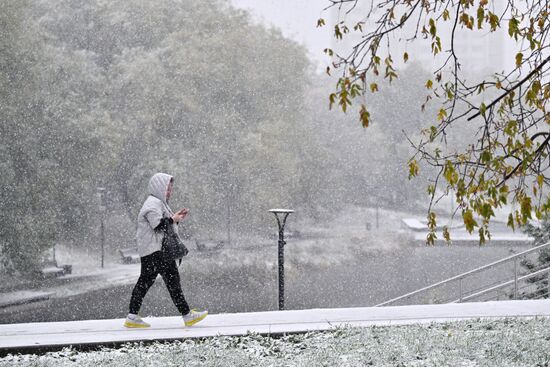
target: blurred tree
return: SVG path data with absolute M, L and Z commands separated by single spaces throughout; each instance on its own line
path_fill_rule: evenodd
M 11 271 L 26 270 L 39 265 L 41 255 L 59 241 L 69 241 L 83 247 L 97 247 L 98 209 L 97 187 L 107 187 L 108 214 L 114 217 L 124 212 L 132 223 L 146 194 L 147 180 L 156 171 L 170 172 L 177 178 L 173 202 L 192 208 L 187 229 L 214 236 L 224 236 L 229 223 L 238 232 L 265 232 L 274 225 L 266 210 L 275 206 L 290 206 L 307 216 L 315 216 L 325 207 L 333 208 L 357 196 L 352 190 L 342 189 L 363 181 L 366 176 L 356 175 L 348 183 L 345 173 L 366 168 L 361 164 L 349 166 L 323 143 L 318 122 L 310 112 L 318 107 L 304 97 L 313 74 L 303 47 L 283 37 L 280 32 L 254 23 L 246 13 L 232 8 L 227 1 L 209 0 L 200 2 L 160 0 L 153 3 L 136 0 L 117 2 L 71 0 L 45 1 L 35 2 L 2 1 L 0 54 L 0 91 L 2 95 L 0 149 L 2 155 L 0 253 L 5 268 Z M 117 228 L 117 232 L 133 233 L 133 228 Z
M 410 56 L 406 51 L 395 58 L 397 40 L 407 43 L 416 42 L 421 38 L 429 40 L 426 52 L 442 57 L 432 76 L 422 83 L 426 89 L 426 95 L 421 107 L 435 103 L 434 124 L 423 131 L 423 136 L 412 144 L 415 150 L 409 161 L 409 177 L 418 175 L 420 162 L 433 166 L 437 171 L 427 189 L 431 197 L 428 221 L 431 229 L 426 242 L 433 244 L 435 239 L 436 216 L 431 209 L 438 187 L 443 185 L 444 191 L 454 190 L 457 205 L 456 211 L 461 213 L 466 229 L 471 232 L 477 228 L 481 244 L 489 238 L 488 224 L 497 209 L 507 204 L 510 198 L 517 206 L 509 212 L 508 226 L 524 225 L 535 215 L 538 219 L 550 211 L 549 172 L 550 134 L 548 130 L 550 116 L 546 108 L 550 92 L 548 77 L 550 69 L 548 7 L 547 2 L 525 2 L 510 0 L 503 2 L 484 0 L 397 0 L 386 0 L 375 2 L 363 0 L 329 0 L 328 7 L 340 15 L 333 25 L 335 40 L 352 39 L 340 52 L 330 47 L 324 51 L 333 58 L 333 68 L 327 68 L 327 73 L 340 71 L 335 92 L 329 95 L 330 105 L 338 104 L 345 113 L 352 101 L 367 93 L 376 93 L 379 88 L 377 80 L 381 75 L 391 82 L 397 78 L 399 65 L 407 62 Z M 463 32 L 502 32 L 505 26 L 510 39 L 516 41 L 515 68 L 508 72 L 496 72 L 481 81 L 465 77 L 455 43 L 456 38 Z M 459 148 L 446 146 L 446 140 L 453 136 L 452 126 L 465 125 L 478 132 Z M 370 107 L 364 101 L 357 110 L 363 127 L 369 126 L 372 120 Z M 317 25 L 324 26 L 326 21 L 320 18 Z M 450 240 L 450 234 L 445 229 L 444 238 Z
M 323 76 L 316 76 L 311 87 L 308 104 L 312 106 L 309 112 L 314 120 L 314 130 L 324 149 L 328 150 L 332 168 L 324 172 L 325 184 L 317 186 L 321 191 L 331 187 L 330 192 L 324 192 L 323 196 L 332 201 L 332 209 L 341 208 L 345 203 L 372 207 L 376 206 L 401 210 L 417 210 L 419 206 L 419 199 L 425 191 L 423 187 L 408 180 L 402 171 L 407 165 L 408 156 L 411 150 L 407 141 L 403 139 L 403 132 L 413 136 L 422 125 L 424 117 L 422 112 L 414 107 L 420 102 L 423 89 L 419 82 L 428 74 L 414 63 L 403 77 L 394 82 L 394 88 L 389 88 L 387 81 L 379 80 L 380 92 L 370 98 L 371 113 L 376 121 L 384 121 L 384 124 L 375 124 L 367 131 L 355 124 L 355 120 L 348 115 L 329 110 L 319 102 L 326 91 L 328 83 Z M 388 101 L 400 101 L 389 108 Z M 428 166 L 425 173 L 430 171 Z M 354 111 L 355 106 L 349 108 Z
M 154 48 L 139 47 L 127 48 L 114 57 L 108 74 L 111 84 L 109 106 L 113 117 L 127 127 L 127 138 L 119 160 L 116 181 L 122 189 L 129 213 L 135 213 L 144 192 L 144 183 L 152 172 L 162 167 L 176 175 L 178 184 L 173 202 L 182 202 L 193 209 L 192 222 L 199 229 L 224 232 L 227 221 L 228 205 L 232 205 L 233 224 L 243 230 L 261 229 L 264 222 L 261 212 L 273 202 L 296 202 L 301 200 L 295 182 L 304 172 L 295 171 L 301 150 L 311 150 L 313 145 L 303 145 L 296 130 L 303 123 L 302 104 L 303 86 L 306 82 L 309 64 L 303 48 L 283 38 L 281 34 L 253 24 L 246 14 L 237 11 L 220 2 L 204 2 L 202 7 L 186 7 L 162 0 L 152 12 L 171 6 L 171 16 L 177 19 L 177 23 L 152 24 L 143 30 L 165 35 Z M 268 125 L 281 145 L 266 145 L 249 137 L 262 135 L 264 127 Z M 270 159 L 258 159 L 258 150 L 269 150 Z M 126 14 L 125 7 L 130 5 L 121 3 L 118 13 Z M 184 29 L 209 29 L 190 34 Z M 282 185 L 276 180 L 279 175 L 286 177 Z M 129 26 L 134 19 L 129 17 L 124 23 Z M 250 156 L 258 162 L 247 162 Z M 125 42 L 121 34 L 120 45 Z
M 169 171 L 177 177 L 177 184 L 173 201 L 193 208 L 189 223 L 196 229 L 209 228 L 224 233 L 229 213 L 236 229 L 263 231 L 271 220 L 264 217 L 265 208 L 290 202 L 314 210 L 307 200 L 321 202 L 322 197 L 312 197 L 308 184 L 314 176 L 312 160 L 323 150 L 312 137 L 305 142 L 302 137 L 311 122 L 304 112 L 303 94 L 310 70 L 304 48 L 286 39 L 277 30 L 268 30 L 254 23 L 246 13 L 233 9 L 227 2 L 214 0 L 199 2 L 162 0 L 154 3 L 138 1 L 118 2 L 64 0 L 29 3 L 25 19 L 35 24 L 36 50 L 44 49 L 31 63 L 37 74 L 37 86 L 29 89 L 40 103 L 41 111 L 35 120 L 45 127 L 40 134 L 42 150 L 54 163 L 57 170 L 46 170 L 53 178 L 38 180 L 41 184 L 57 188 L 42 193 L 49 200 L 56 200 L 55 210 L 60 221 L 54 235 L 77 242 L 79 238 L 96 239 L 97 205 L 96 186 L 106 187 L 109 193 L 108 204 L 113 211 L 123 208 L 132 222 L 146 193 L 146 182 L 155 171 Z M 22 126 L 31 129 L 31 122 L 25 121 Z
M 0 142 L 2 174 L 0 178 L 0 219 L 2 223 L 0 227 L 0 259 L 5 270 L 11 272 L 18 268 L 22 268 L 30 259 L 35 260 L 53 236 L 53 228 L 47 225 L 44 232 L 39 229 L 43 222 L 33 225 L 39 208 L 43 209 L 45 217 L 51 213 L 51 208 L 41 203 L 41 198 L 33 183 L 40 178 L 31 152 L 26 149 L 21 140 L 26 138 L 30 140 L 27 134 L 33 128 L 28 128 L 24 121 L 28 120 L 33 121 L 37 113 L 37 108 L 34 102 L 33 91 L 37 83 L 33 68 L 33 61 L 40 57 L 41 48 L 37 40 L 22 32 L 21 27 L 26 18 L 25 10 L 27 6 L 26 2 L 7 1 L 0 3 L 0 30 L 4 36 L 0 38 L 0 87 L 1 98 L 0 119 Z M 29 105 L 33 108 L 22 108 Z
M 90 198 L 90 182 L 93 178 L 93 172 L 101 169 L 99 164 L 102 160 L 90 160 L 88 155 L 97 153 L 100 158 L 101 145 L 95 134 L 102 125 L 90 111 L 97 98 L 96 85 L 101 82 L 86 54 L 74 54 L 48 46 L 40 36 L 40 27 L 33 19 L 29 11 L 30 3 L 7 1 L 0 4 L 0 27 L 3 35 L 0 39 L 0 67 L 1 73 L 0 88 L 2 104 L 0 111 L 0 146 L 2 162 L 0 213 L 2 224 L 0 228 L 0 255 L 4 268 L 8 271 L 24 270 L 27 274 L 38 266 L 45 250 L 49 249 L 61 238 L 81 238 L 85 232 L 83 224 L 91 211 Z

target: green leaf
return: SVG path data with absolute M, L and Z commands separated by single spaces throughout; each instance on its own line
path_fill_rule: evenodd
M 472 16 L 465 12 L 462 12 L 459 18 L 460 23 L 462 24 L 469 29 L 472 30 L 474 25 L 474 20 Z
M 499 17 L 495 14 L 491 12 L 489 12 L 489 21 L 491 29 L 491 32 L 494 32 L 500 25 Z
M 494 216 L 494 212 L 493 209 L 489 203 L 485 203 L 481 206 L 480 213 L 483 218 L 489 219 L 489 218 Z
M 370 114 L 367 110 L 365 105 L 361 105 L 360 110 L 360 119 L 363 127 L 366 128 L 369 126 L 370 120 Z
M 427 222 L 429 230 L 429 233 L 427 234 L 426 243 L 429 245 L 434 245 L 435 243 L 435 239 L 437 239 L 437 236 L 435 232 L 436 226 L 436 214 L 432 212 L 429 212 L 427 218 Z
M 408 178 L 410 179 L 417 176 L 419 170 L 417 161 L 413 159 L 409 163 L 409 174 Z
M 449 231 L 446 225 L 443 229 L 443 237 L 447 243 L 448 244 L 452 243 L 451 242 L 451 239 Z
M 435 213 L 430 211 L 428 214 L 427 219 L 427 224 L 429 229 L 434 230 L 435 230 L 436 226 L 437 226 L 436 221 L 436 215 Z
M 446 116 L 447 118 L 447 113 L 445 109 L 443 108 L 441 108 L 438 113 L 437 117 L 439 121 L 443 121 L 445 118 Z
M 341 92 L 340 97 L 341 95 L 339 104 L 341 107 L 343 112 L 346 113 L 347 109 L 347 106 L 351 104 L 351 102 L 347 97 L 343 97 Z
M 485 91 L 485 82 L 481 82 L 483 83 L 479 84 L 478 89 L 478 94 L 483 93 L 481 92 Z
M 519 52 L 520 53 L 517 53 L 515 57 L 515 61 L 516 67 L 520 67 L 523 61 L 523 53 Z
M 482 227 L 480 227 L 478 233 L 479 233 L 480 245 L 482 245 L 486 243 L 486 230 Z
M 520 35 L 519 24 L 520 23 L 518 19 L 514 18 L 511 18 L 509 21 L 508 33 L 510 37 L 513 37 L 517 42 L 518 38 L 518 35 Z
M 337 97 L 335 93 L 331 93 L 329 96 L 329 109 L 332 109 L 332 107 L 336 100 L 336 96 Z
M 492 156 L 491 152 L 487 149 L 483 151 L 480 157 L 481 162 L 485 164 L 488 164 L 491 160 Z
M 350 90 L 350 95 L 353 99 L 354 98 L 358 96 L 361 95 L 362 89 L 360 85 L 356 84 L 352 84 Z
M 325 20 L 323 18 L 319 18 L 321 19 L 318 19 L 317 23 L 317 27 L 321 27 L 325 25 Z
M 531 213 L 532 211 L 531 198 L 527 196 L 523 196 L 520 201 L 522 219 L 522 223 L 524 224 L 528 221 L 527 220 L 532 218 Z
M 478 29 L 482 29 L 483 19 L 484 21 L 485 13 L 484 8 L 480 5 L 477 11 L 477 25 Z
M 434 126 L 430 126 L 430 130 L 429 128 L 430 133 L 429 140 L 432 141 L 434 140 L 437 135 L 438 131 L 436 127 Z
M 343 37 L 343 35 L 341 31 L 339 26 L 337 25 L 335 25 L 334 31 L 334 35 L 336 39 L 340 39 L 340 41 Z
M 441 40 L 439 36 L 436 36 L 434 41 L 433 41 L 431 45 L 431 49 L 433 54 L 436 55 L 442 50 Z
M 450 186 L 454 187 L 454 186 L 458 181 L 458 173 L 455 168 L 452 162 L 451 161 L 447 161 L 444 168 L 443 174 L 446 180 L 449 184 Z
M 507 226 L 511 227 L 515 232 L 515 227 L 513 215 L 510 213 L 508 217 Z
M 431 246 L 435 245 L 435 241 L 437 238 L 437 234 L 436 236 L 435 231 L 431 231 L 427 234 L 426 243 L 427 245 L 431 245 Z
M 511 121 L 508 121 L 503 131 L 504 131 L 504 133 L 512 137 L 516 135 L 518 131 L 517 126 L 518 126 L 517 121 L 513 120 L 509 120 Z
M 397 78 L 397 74 L 395 72 L 388 69 L 386 71 L 385 78 L 389 78 L 390 83 L 395 79 Z
M 435 38 L 437 33 L 437 30 L 434 19 L 432 18 L 430 18 L 429 21 L 429 31 L 432 38 Z
M 472 233 L 475 227 L 478 226 L 477 222 L 474 220 L 472 211 L 468 209 L 468 210 L 463 211 L 463 221 L 465 225 L 466 229 L 469 233 Z
M 479 110 L 480 110 L 480 114 L 484 117 L 485 117 L 485 115 L 487 107 L 486 107 L 485 103 L 481 103 Z

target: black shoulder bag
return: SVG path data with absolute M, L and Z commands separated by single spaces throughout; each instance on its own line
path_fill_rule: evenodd
M 161 249 L 165 258 L 171 260 L 177 260 L 182 258 L 188 254 L 188 250 L 178 235 L 174 230 L 172 223 L 167 223 L 162 241 L 162 245 Z

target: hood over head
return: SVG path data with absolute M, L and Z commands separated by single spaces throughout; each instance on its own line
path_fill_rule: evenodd
M 169 184 L 173 177 L 171 175 L 163 173 L 157 173 L 152 176 L 149 182 L 149 191 L 151 195 L 157 198 L 163 202 L 163 203 L 167 204 L 166 196 L 166 192 Z

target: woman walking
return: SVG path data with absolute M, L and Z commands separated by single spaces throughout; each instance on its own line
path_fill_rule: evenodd
M 166 285 L 172 300 L 183 317 L 184 324 L 189 327 L 202 320 L 207 316 L 208 312 L 191 310 L 186 301 L 182 290 L 176 261 L 165 258 L 161 250 L 165 229 L 172 225 L 177 234 L 177 226 L 187 215 L 188 209 L 184 208 L 174 213 L 167 204 L 172 192 L 174 178 L 166 173 L 156 173 L 149 181 L 149 195 L 145 201 L 138 215 L 137 232 L 137 244 L 141 262 L 141 271 L 140 276 L 133 290 L 129 307 L 129 313 L 123 326 L 130 328 L 142 328 L 151 326 L 138 315 L 143 299 L 159 274 L 161 275 Z

